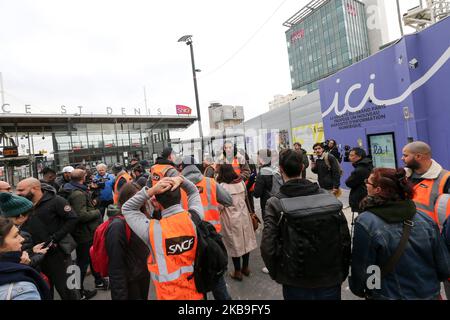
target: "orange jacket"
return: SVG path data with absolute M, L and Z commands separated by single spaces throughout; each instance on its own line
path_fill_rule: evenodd
M 126 172 L 125 172 L 118 177 L 116 179 L 113 190 L 114 190 L 113 201 L 114 199 L 114 204 L 118 204 L 119 193 L 118 186 L 119 181 L 121 178 L 125 178 L 127 183 L 133 181 L 133 178 Z
M 437 179 L 425 179 L 419 183 L 417 183 L 414 187 L 415 194 L 413 199 L 418 210 L 426 214 L 434 220 L 438 225 L 441 228 L 445 220 L 450 214 L 450 195 L 444 193 L 444 187 L 447 181 L 450 177 L 450 172 L 443 170 L 442 171 Z
M 220 212 L 218 208 L 217 191 L 216 181 L 214 179 L 206 177 L 202 177 L 204 178 L 196 184 L 199 192 L 203 207 L 204 211 L 204 216 L 203 220 L 208 222 L 212 224 L 215 228 L 217 232 L 221 232 Z M 188 198 L 186 192 L 183 190 L 181 190 L 181 203 L 184 209 L 188 211 Z
M 184 211 L 177 214 L 162 218 L 161 220 L 151 219 L 149 229 L 149 237 L 151 245 L 151 253 L 148 258 L 148 269 L 151 274 L 151 277 L 156 290 L 156 296 L 158 300 L 200 300 L 204 298 L 203 294 L 197 292 L 194 279 L 192 276 L 194 269 L 194 264 L 197 245 L 197 241 L 195 224 L 192 221 L 188 212 Z

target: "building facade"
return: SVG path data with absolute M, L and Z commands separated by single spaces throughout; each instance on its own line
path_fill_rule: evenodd
M 318 88 L 318 81 L 331 75 L 339 70 L 365 58 L 370 55 L 367 21 L 364 3 L 354 0 L 314 0 L 285 22 L 283 25 L 289 28 L 286 32 L 286 36 L 292 85 L 292 90 L 305 90 L 310 93 Z
M 21 178 L 20 173 L 23 166 L 27 166 L 31 169 L 33 160 L 39 154 L 46 158 L 41 161 L 43 166 L 50 166 L 59 171 L 65 166 L 70 165 L 75 166 L 81 164 L 92 167 L 99 163 L 105 163 L 111 165 L 117 162 L 127 165 L 132 158 L 145 159 L 151 163 L 164 148 L 171 145 L 170 130 L 186 129 L 198 118 L 190 116 L 151 116 L 71 115 L 17 114 L 7 113 L 0 116 L 0 151 L 11 147 L 17 150 L 17 157 L 6 158 L 4 155 L 0 156 L 0 167 L 9 172 L 8 181 L 15 183 Z M 27 175 L 37 176 L 38 170 L 32 170 Z M 44 154 L 41 149 L 46 149 Z
M 234 126 L 238 125 L 244 121 L 244 114 L 243 107 L 239 106 L 223 105 L 217 102 L 212 102 L 208 108 L 209 115 L 210 131 L 210 135 L 221 134 L 225 130 Z

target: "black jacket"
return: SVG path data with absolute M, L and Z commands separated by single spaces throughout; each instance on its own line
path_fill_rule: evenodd
M 331 169 L 329 169 L 324 160 L 324 156 L 320 159 L 316 159 L 316 167 L 312 168 L 312 172 L 318 175 L 318 182 L 321 188 L 328 190 L 335 188 L 339 188 L 340 184 L 340 179 L 339 164 L 336 158 L 332 154 L 328 154 L 328 157 Z
M 29 218 L 24 224 L 21 229 L 31 234 L 33 239 L 34 245 L 45 242 L 51 238 L 58 242 L 68 234 L 73 232 L 78 222 L 78 216 L 65 199 L 55 194 L 55 189 L 42 183 L 43 198 L 35 205 L 33 212 Z M 47 253 L 47 255 L 51 253 L 53 249 L 50 249 Z
M 333 147 L 330 151 L 329 149 L 329 153 L 333 155 L 338 161 L 340 163 L 342 159 L 341 160 L 341 155 L 337 147 Z
M 149 254 L 149 249 L 143 241 L 131 230 L 130 242 L 127 241 L 125 225 L 126 222 L 117 218 L 111 222 L 105 235 L 106 247 L 109 259 L 109 275 L 112 300 L 126 300 L 143 299 L 138 296 L 133 296 L 133 290 L 128 290 L 132 283 L 144 278 L 148 279 L 147 258 Z
M 335 197 L 324 190 L 320 189 L 318 185 L 305 179 L 287 181 L 280 189 L 280 193 L 275 197 L 270 198 L 267 203 L 264 219 L 264 226 L 260 248 L 262 257 L 272 279 L 281 284 L 297 287 L 308 288 L 321 288 L 339 285 L 344 281 L 348 274 L 350 257 L 350 236 L 346 219 L 342 212 L 342 204 Z M 301 230 L 296 229 L 295 221 L 292 215 L 286 218 L 287 213 L 302 208 L 303 212 L 295 218 L 302 216 L 305 222 Z M 279 198 L 289 198 L 289 208 L 283 208 Z M 281 234 L 289 235 L 288 239 L 282 239 Z M 312 217 L 317 217 L 312 220 L 305 220 Z M 281 211 L 285 219 L 282 221 Z M 320 254 L 315 255 L 316 249 Z M 303 209 L 305 204 L 308 209 Z M 302 270 L 300 274 L 297 270 Z
M 38 270 L 40 270 L 39 266 L 43 259 L 45 255 L 44 254 L 36 253 L 33 252 L 33 248 L 35 245 L 32 238 L 31 234 L 25 231 L 23 231 L 19 226 L 19 231 L 20 235 L 24 238 L 24 242 L 22 244 L 22 251 L 26 251 L 28 254 L 31 261 L 30 266 Z
M 265 207 L 268 200 L 272 195 L 271 195 L 273 176 L 273 171 L 269 163 L 260 168 L 259 172 L 256 178 L 254 193 L 254 198 L 260 198 L 260 202 L 262 214 L 265 215 Z
M 368 158 L 364 158 L 359 161 L 353 164 L 354 170 L 345 182 L 347 187 L 351 188 L 349 199 L 349 203 L 351 207 L 353 212 L 363 212 L 359 207 L 360 201 L 367 196 L 367 190 L 365 185 L 364 180 L 368 178 L 373 168 L 372 160 Z

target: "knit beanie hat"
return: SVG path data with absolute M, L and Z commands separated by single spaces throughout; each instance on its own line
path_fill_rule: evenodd
M 0 210 L 1 214 L 5 217 L 17 217 L 33 208 L 33 203 L 25 197 L 18 196 L 10 193 L 4 192 L 0 192 Z

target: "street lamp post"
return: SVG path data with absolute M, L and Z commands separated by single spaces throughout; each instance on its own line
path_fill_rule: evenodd
M 203 133 L 201 121 L 201 116 L 199 102 L 196 73 L 200 71 L 201 70 L 196 69 L 195 66 L 194 53 L 193 48 L 192 35 L 186 35 L 181 37 L 178 41 L 179 42 L 185 42 L 187 46 L 188 44 L 190 47 L 191 61 L 193 77 L 196 105 L 198 121 L 199 129 L 199 135 L 200 135 L 202 152 L 201 157 L 201 162 L 203 159 L 203 154 L 204 150 L 203 149 L 204 145 L 203 138 Z

